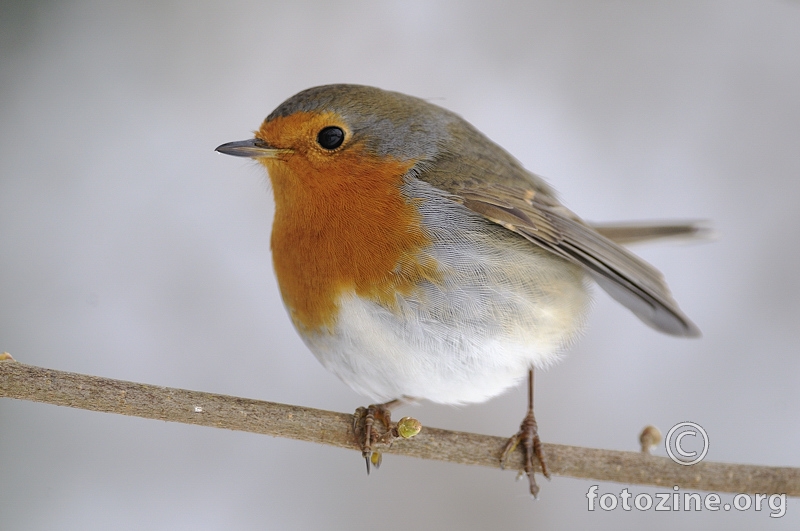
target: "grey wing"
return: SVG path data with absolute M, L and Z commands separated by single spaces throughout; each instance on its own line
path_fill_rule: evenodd
M 672 296 L 660 272 L 649 264 L 596 231 L 546 193 L 504 185 L 484 186 L 472 184 L 455 192 L 466 207 L 520 235 L 537 245 L 583 267 L 602 288 L 651 327 L 668 334 L 696 338 L 701 332 L 681 311 Z

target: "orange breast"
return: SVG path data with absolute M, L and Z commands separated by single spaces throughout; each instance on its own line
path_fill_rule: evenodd
M 338 311 L 337 301 L 343 293 L 353 293 L 377 302 L 391 309 L 397 306 L 397 294 L 409 295 L 422 280 L 435 281 L 438 276 L 435 261 L 423 253 L 430 242 L 414 202 L 401 195 L 403 177 L 414 163 L 378 159 L 356 144 L 323 160 L 300 150 L 280 160 L 261 159 L 269 171 L 276 203 L 276 209 L 272 235 L 272 248 L 274 265 L 283 298 L 298 329 L 311 332 L 334 327 Z

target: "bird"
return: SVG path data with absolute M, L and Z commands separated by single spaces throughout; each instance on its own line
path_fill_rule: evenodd
M 372 446 L 392 438 L 390 411 L 403 402 L 421 399 L 448 405 L 485 402 L 528 378 L 528 405 L 519 432 L 510 438 L 499 459 L 504 466 L 510 452 L 520 448 L 531 495 L 538 496 L 534 460 L 549 479 L 533 410 L 534 369 L 542 369 L 559 359 L 585 327 L 592 281 L 652 328 L 672 336 L 697 337 L 701 331 L 679 308 L 659 271 L 621 245 L 700 231 L 695 222 L 591 225 L 566 208 L 543 178 L 525 169 L 519 161 L 456 113 L 417 97 L 364 85 L 332 84 L 305 89 L 286 100 L 267 116 L 251 139 L 226 143 L 215 149 L 220 153 L 254 159 L 266 168 L 276 203 L 271 238 L 273 266 L 283 302 L 297 332 L 322 365 L 374 404 L 356 411 L 355 429 L 367 466 L 380 464 L 380 455 Z

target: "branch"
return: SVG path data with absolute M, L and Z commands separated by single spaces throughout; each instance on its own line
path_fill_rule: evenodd
M 35 367 L 9 360 L 0 362 L 0 396 L 96 411 L 264 434 L 330 445 L 353 450 L 359 450 L 352 428 L 353 415 L 296 406 L 194 391 L 135 383 Z M 593 449 L 544 443 L 543 448 L 551 474 L 627 484 L 649 485 L 715 492 L 783 494 L 800 497 L 800 468 L 759 466 L 704 462 L 691 466 L 679 466 L 669 459 L 640 453 Z M 506 442 L 504 438 L 425 427 L 414 439 L 397 439 L 391 447 L 380 448 L 385 453 L 498 468 L 500 454 Z M 515 452 L 509 457 L 508 468 L 520 469 L 522 465 L 521 452 Z

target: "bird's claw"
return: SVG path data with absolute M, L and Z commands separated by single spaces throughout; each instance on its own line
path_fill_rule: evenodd
M 521 445 L 523 453 L 523 469 L 518 477 L 521 477 L 523 471 L 527 475 L 531 494 L 536 498 L 539 492 L 539 488 L 534 477 L 533 458 L 535 456 L 540 465 L 542 473 L 546 478 L 550 478 L 543 454 L 541 442 L 538 433 L 538 427 L 531 409 L 523 420 L 520 426 L 520 430 L 510 438 L 505 446 L 500 459 L 502 468 L 505 468 L 508 457 L 517 447 Z
M 366 463 L 367 474 L 369 474 L 372 466 L 379 469 L 382 459 L 382 454 L 372 449 L 375 444 L 390 445 L 397 436 L 396 428 L 391 424 L 391 412 L 388 406 L 394 402 L 385 404 L 374 404 L 367 407 L 361 407 L 357 409 L 354 415 L 353 429 L 361 447 L 362 453 Z M 383 433 L 378 434 L 376 422 L 383 426 Z

